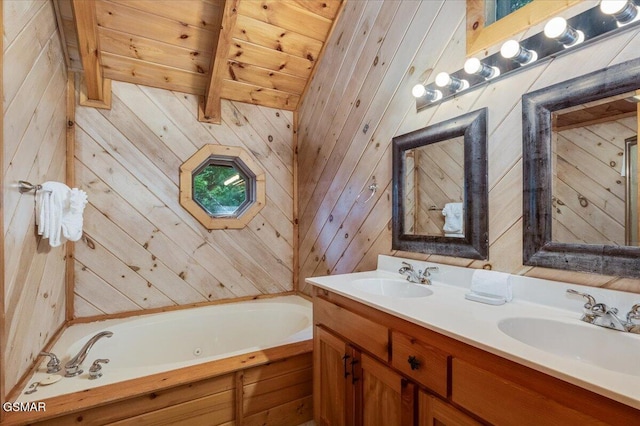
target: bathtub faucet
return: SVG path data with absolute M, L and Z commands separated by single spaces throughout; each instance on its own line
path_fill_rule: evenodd
M 80 349 L 79 353 L 65 364 L 65 368 L 66 372 L 65 377 L 73 377 L 83 373 L 83 371 L 80 367 L 82 363 L 88 354 L 89 351 L 96 342 L 103 337 L 110 337 L 114 334 L 109 331 L 103 331 L 95 335 Z

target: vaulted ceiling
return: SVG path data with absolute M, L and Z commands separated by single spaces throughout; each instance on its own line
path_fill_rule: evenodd
M 312 76 L 315 67 L 343 4 L 341 0 L 55 0 L 59 23 L 62 29 L 70 70 L 83 73 L 86 98 L 97 106 L 108 106 L 110 94 L 108 84 L 110 79 L 201 95 L 200 120 L 218 122 L 221 98 L 288 110 L 296 109 Z

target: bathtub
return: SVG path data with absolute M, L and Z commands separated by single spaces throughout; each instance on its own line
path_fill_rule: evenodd
M 215 305 L 133 317 L 124 319 L 116 319 L 73 325 L 66 329 L 51 349 L 61 360 L 62 370 L 55 374 L 64 375 L 64 364 L 78 352 L 85 342 L 98 332 L 110 330 L 114 334 L 109 338 L 104 337 L 95 343 L 82 365 L 84 373 L 72 378 L 63 378 L 56 383 L 46 386 L 39 386 L 36 392 L 26 396 L 24 392 L 30 384 L 50 376 L 46 372 L 47 359 L 42 362 L 37 371 L 26 383 L 24 388 L 13 400 L 19 402 L 38 401 L 125 381 L 128 387 L 137 382 L 131 380 L 179 369 L 198 374 L 196 369 L 183 369 L 200 364 L 214 365 L 214 361 L 226 359 L 240 359 L 239 355 L 250 354 L 247 358 L 239 363 L 250 365 L 252 360 L 261 358 L 255 354 L 267 353 L 269 349 L 302 342 L 310 343 L 312 336 L 312 303 L 298 296 L 284 296 L 243 302 Z M 93 380 L 89 379 L 89 367 L 98 358 L 110 359 L 109 364 L 103 364 L 103 376 Z

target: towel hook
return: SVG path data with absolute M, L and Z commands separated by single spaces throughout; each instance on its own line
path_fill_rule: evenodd
M 370 196 L 361 204 L 365 204 L 370 200 L 371 200 L 377 191 L 378 187 L 377 183 L 374 180 L 374 182 L 360 192 L 355 201 L 355 203 L 358 203 L 358 201 L 364 192 L 367 190 L 371 191 L 371 192 Z
M 18 182 L 19 191 L 20 193 L 24 193 L 32 191 L 36 192 L 42 189 L 42 185 L 38 184 L 34 185 L 28 181 L 20 180 Z

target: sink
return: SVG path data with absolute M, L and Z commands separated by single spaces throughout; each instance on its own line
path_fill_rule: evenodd
M 411 283 L 405 280 L 398 279 L 376 278 L 365 278 L 352 281 L 352 286 L 358 290 L 375 295 L 399 298 L 414 298 L 425 297 L 434 293 L 424 285 Z
M 636 376 L 640 376 L 640 362 L 638 362 L 640 351 L 640 336 L 604 328 L 579 322 L 573 323 L 541 318 L 515 317 L 502 320 L 498 323 L 498 328 L 507 335 L 525 344 L 550 353 L 600 367 L 612 371 Z

